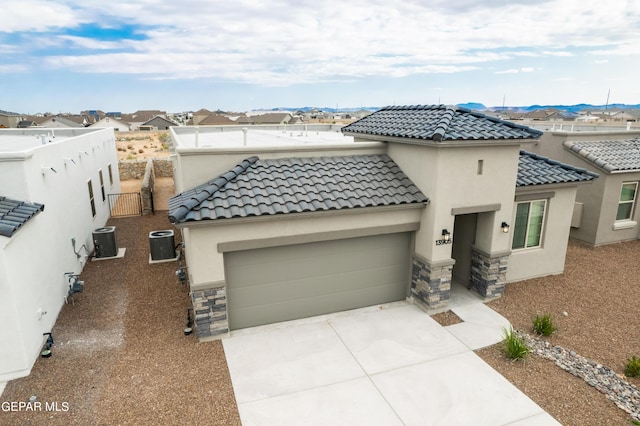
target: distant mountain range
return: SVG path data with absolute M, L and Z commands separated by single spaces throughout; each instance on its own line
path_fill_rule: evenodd
M 457 104 L 457 106 L 478 111 L 493 111 L 508 110 L 522 112 L 526 112 L 545 109 L 554 109 L 562 111 L 566 111 L 575 113 L 586 110 L 597 111 L 616 108 L 624 110 L 631 109 L 640 109 L 640 104 L 625 104 L 617 103 L 606 105 L 579 104 L 573 105 L 541 105 L 519 106 L 498 106 L 488 107 L 481 103 L 470 102 Z M 304 107 L 285 107 L 271 108 L 271 111 L 284 111 L 291 112 L 300 111 L 307 112 L 315 110 L 334 113 L 341 112 L 352 112 L 360 110 L 376 111 L 382 108 L 381 106 L 365 106 L 357 108 L 343 108 L 321 107 L 314 107 L 306 106 Z
M 547 109 L 554 109 L 562 111 L 567 111 L 576 113 L 580 111 L 588 110 L 595 111 L 602 111 L 606 109 L 620 109 L 624 110 L 633 109 L 640 109 L 640 104 L 623 104 L 617 103 L 606 105 L 578 104 L 574 105 L 542 105 L 520 106 L 505 106 L 504 108 L 501 106 L 487 107 L 480 103 L 466 103 L 462 104 L 457 104 L 458 106 L 474 110 L 483 111 L 491 110 L 495 111 L 506 110 L 525 112 Z

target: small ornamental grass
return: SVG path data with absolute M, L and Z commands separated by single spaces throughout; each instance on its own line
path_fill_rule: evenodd
M 506 356 L 511 359 L 515 361 L 516 360 L 524 359 L 530 350 L 526 344 L 523 338 L 515 333 L 512 327 L 509 327 L 509 329 L 503 328 L 504 339 L 503 340 L 503 346 Z
M 537 314 L 533 320 L 533 329 L 534 333 L 544 336 L 549 336 L 554 333 L 557 329 L 552 320 L 549 313 L 542 315 Z
M 625 368 L 624 372 L 627 377 L 640 377 L 640 358 L 636 358 L 635 356 L 632 356 L 632 358 L 628 360 L 627 364 Z

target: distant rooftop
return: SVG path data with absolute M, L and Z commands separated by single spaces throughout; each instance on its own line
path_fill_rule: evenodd
M 326 144 L 353 144 L 353 137 L 345 136 L 340 132 L 340 126 L 332 125 L 310 125 L 275 125 L 241 126 L 237 125 L 225 126 L 195 126 L 172 128 L 177 140 L 175 141 L 178 148 L 231 148 L 252 147 L 269 147 Z

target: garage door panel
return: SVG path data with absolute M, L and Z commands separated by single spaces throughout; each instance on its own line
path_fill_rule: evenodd
M 346 291 L 365 290 L 375 287 L 387 287 L 391 295 L 398 291 L 398 276 L 402 276 L 403 271 L 395 267 L 379 267 L 371 270 L 372 278 L 368 280 L 359 279 L 363 271 L 354 271 L 343 273 L 333 273 L 327 270 L 323 275 L 264 283 L 250 286 L 246 282 L 244 286 L 232 288 L 231 292 L 235 299 L 233 307 L 243 307 L 260 304 L 276 303 L 282 300 L 282 295 L 286 293 L 288 299 L 294 300 L 306 297 L 315 297 L 330 293 L 338 293 Z M 403 298 L 402 294 L 397 298 Z
M 357 253 L 353 255 L 335 254 L 324 257 L 321 262 L 317 257 L 306 258 L 302 261 L 297 259 L 284 265 L 280 262 L 268 264 L 241 266 L 232 271 L 234 278 L 234 288 L 251 287 L 264 282 L 269 283 L 276 277 L 286 276 L 289 281 L 301 280 L 310 276 L 325 276 L 329 278 L 335 275 L 354 272 L 364 272 L 380 268 L 397 268 L 399 264 L 406 263 L 406 258 L 389 256 L 384 257 L 378 256 L 373 257 L 370 253 Z M 286 271 L 282 272 L 284 267 Z
M 362 269 L 368 269 L 378 266 L 389 266 L 398 264 L 406 261 L 407 246 L 398 245 L 383 247 L 375 246 L 355 247 L 348 243 L 349 249 L 345 251 L 344 247 L 333 248 L 328 244 L 322 243 L 322 250 L 312 246 L 310 251 L 307 244 L 300 245 L 305 247 L 293 249 L 292 246 L 280 247 L 268 250 L 251 250 L 244 252 L 233 253 L 226 262 L 227 272 L 231 271 L 235 279 L 235 286 L 255 285 L 256 281 L 262 278 L 269 280 L 276 276 L 283 276 L 283 263 L 286 270 L 286 275 L 291 279 L 297 279 L 312 275 L 320 275 L 324 273 L 339 273 L 353 270 L 355 264 Z M 326 269 L 330 264 L 330 271 Z
M 408 287 L 410 233 L 402 233 L 286 246 L 225 253 L 225 269 L 227 285 L 227 297 L 230 328 L 235 329 L 350 309 L 405 299 Z
M 279 312 L 278 321 L 285 321 L 336 312 L 400 300 L 405 298 L 404 292 L 399 296 L 395 296 L 383 302 L 384 298 L 387 294 L 387 289 L 381 288 L 373 288 L 366 292 L 352 291 L 346 291 L 340 294 L 340 298 L 336 299 L 333 295 L 325 295 L 311 299 L 305 298 L 296 300 L 293 304 L 289 301 L 282 301 L 271 304 L 266 304 L 242 308 L 238 308 L 230 315 L 230 319 L 235 325 L 233 329 L 248 327 L 263 324 L 265 318 L 272 318 L 274 309 Z M 332 306 L 331 310 L 325 309 L 328 305 Z

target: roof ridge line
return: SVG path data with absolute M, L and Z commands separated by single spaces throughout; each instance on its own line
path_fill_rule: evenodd
M 436 126 L 432 139 L 438 142 L 442 141 L 446 133 L 450 126 L 456 111 L 456 107 L 448 105 L 444 107 L 444 112 L 442 117 Z
M 253 156 L 244 160 L 239 164 L 219 177 L 196 188 L 196 191 L 194 195 L 179 206 L 173 214 L 169 213 L 169 221 L 174 224 L 179 222 L 184 219 L 189 212 L 227 184 L 227 183 L 236 178 L 239 174 L 244 173 L 247 169 L 258 161 L 258 156 Z

